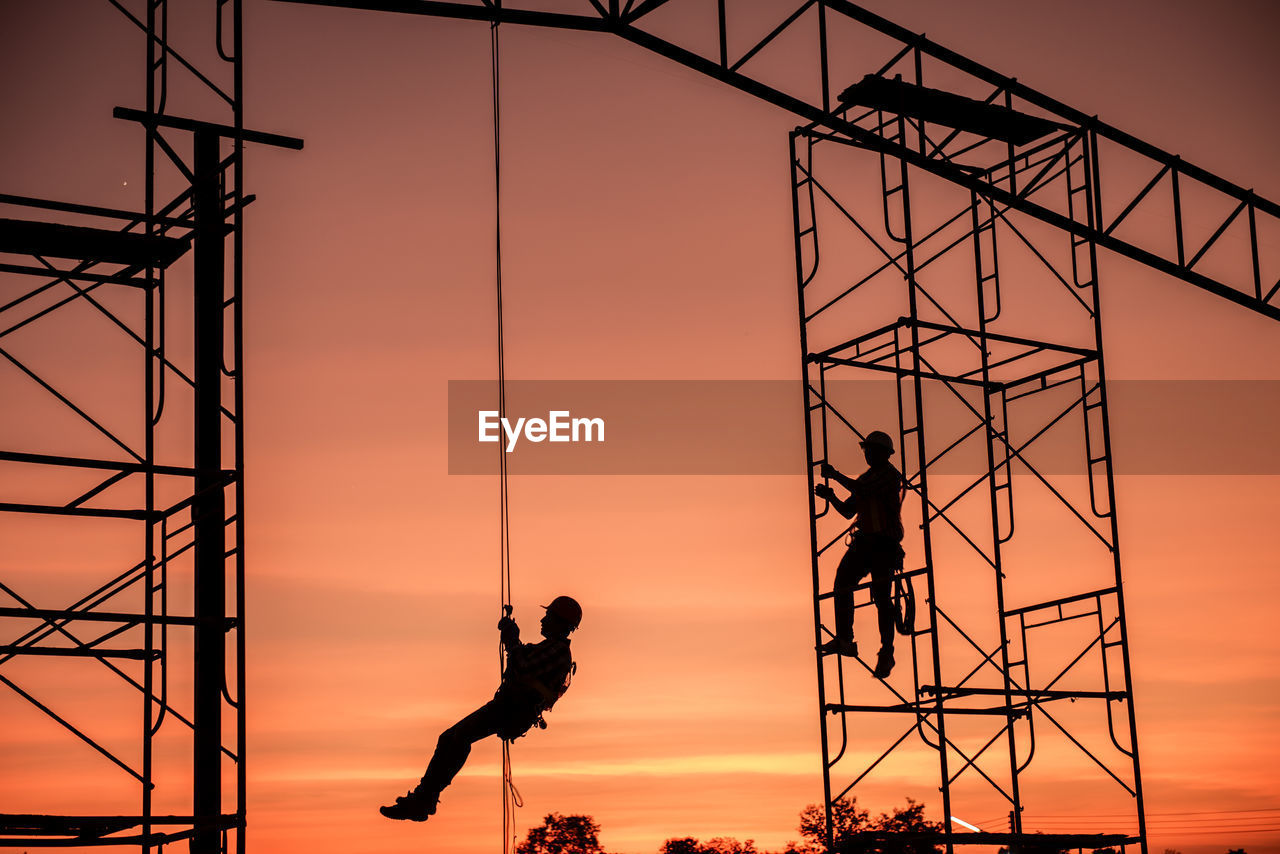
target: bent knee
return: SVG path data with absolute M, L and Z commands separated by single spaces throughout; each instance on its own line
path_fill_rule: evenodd
M 438 738 L 437 747 L 448 747 L 470 742 L 458 724 L 443 731 Z

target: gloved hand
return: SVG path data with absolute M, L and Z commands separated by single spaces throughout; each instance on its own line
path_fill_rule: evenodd
M 501 634 L 501 638 L 504 643 L 511 644 L 519 641 L 519 628 L 516 622 L 509 616 L 504 616 L 498 622 L 497 627 Z
M 822 477 L 830 479 L 838 475 L 838 471 L 829 463 L 824 461 L 821 465 L 821 471 Z
M 827 501 L 833 501 L 835 497 L 834 491 L 828 486 L 824 484 L 819 484 L 814 487 L 814 495 Z

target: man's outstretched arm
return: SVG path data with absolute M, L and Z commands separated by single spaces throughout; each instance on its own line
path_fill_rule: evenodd
M 855 509 L 852 496 L 847 500 L 840 499 L 830 487 L 825 484 L 819 484 L 814 487 L 814 494 L 819 497 L 827 501 L 846 519 L 851 519 L 855 514 Z
M 851 498 L 857 487 L 855 479 L 848 476 L 838 470 L 829 463 L 823 462 L 821 469 L 823 477 L 833 480 L 851 493 Z

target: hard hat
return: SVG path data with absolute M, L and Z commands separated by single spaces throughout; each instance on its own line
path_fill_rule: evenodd
M 868 434 L 860 444 L 864 448 L 868 446 L 874 446 L 882 448 L 891 454 L 894 453 L 894 446 L 893 441 L 889 435 L 882 431 L 876 430 Z
M 557 596 L 550 604 L 543 606 L 547 611 L 564 621 L 574 630 L 578 627 L 582 618 L 582 608 L 576 600 L 567 596 Z

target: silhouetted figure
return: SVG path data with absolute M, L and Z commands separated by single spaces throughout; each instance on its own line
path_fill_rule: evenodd
M 895 614 L 891 588 L 894 574 L 903 568 L 904 552 L 900 544 L 903 537 L 901 510 L 904 488 L 903 475 L 889 462 L 894 450 L 892 439 L 883 431 L 872 431 L 861 444 L 869 468 L 854 480 L 824 462 L 821 475 L 838 483 L 850 492 L 848 500 L 841 500 L 827 484 L 815 485 L 814 494 L 828 501 L 845 518 L 855 519 L 852 543 L 837 568 L 834 583 L 834 600 L 836 636 L 821 647 L 821 652 L 857 656 L 857 646 L 854 640 L 854 589 L 869 573 L 871 577 L 871 598 L 877 609 L 881 645 L 874 672 L 880 679 L 888 676 L 894 665 L 893 653 Z
M 548 606 L 540 624 L 543 640 L 536 643 L 521 643 L 517 623 L 507 615 L 497 623 L 507 658 L 501 685 L 491 700 L 440 735 L 434 754 L 419 784 L 392 805 L 380 807 L 380 812 L 388 818 L 424 821 L 436 812 L 440 794 L 462 768 L 475 742 L 494 734 L 509 742 L 520 737 L 536 724 L 545 727 L 542 716 L 566 690 L 573 667 L 568 635 L 580 625 L 583 610 L 572 597 L 558 596 Z

